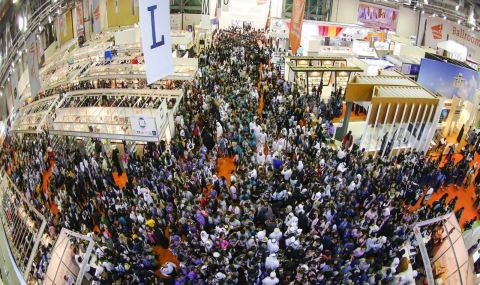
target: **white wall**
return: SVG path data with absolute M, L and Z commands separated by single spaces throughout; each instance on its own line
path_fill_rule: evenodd
M 332 0 L 332 9 L 330 21 L 335 22 L 357 24 L 357 16 L 358 10 L 359 0 Z
M 401 6 L 399 10 L 399 15 L 397 25 L 397 33 L 398 35 L 406 38 L 410 38 L 410 36 L 417 36 L 418 27 L 419 21 L 420 11 L 414 11 L 411 9 Z
M 251 22 L 253 27 L 258 28 L 265 28 L 266 23 L 269 9 L 269 3 L 267 2 L 264 4 L 257 5 L 257 0 L 230 0 L 228 5 L 224 5 L 222 2 L 222 8 L 220 20 L 220 28 L 224 28 L 228 27 L 232 25 L 233 21 L 237 21 L 242 24 L 245 21 Z
M 182 14 L 170 14 L 170 18 L 171 28 L 173 30 L 186 30 L 188 26 L 188 25 L 192 25 L 193 27 L 200 24 L 202 18 L 202 14 L 184 14 L 183 17 L 183 29 L 182 26 Z

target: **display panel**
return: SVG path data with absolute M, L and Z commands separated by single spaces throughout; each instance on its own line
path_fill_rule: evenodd
M 455 96 L 473 102 L 476 93 L 480 86 L 479 74 L 472 70 L 456 65 L 439 61 L 423 58 L 421 63 L 418 80 L 418 83 L 433 92 L 436 92 L 449 99 Z
M 357 21 L 367 27 L 388 30 L 392 31 L 396 31 L 396 29 L 398 18 L 398 9 L 367 3 L 360 3 L 358 8 Z

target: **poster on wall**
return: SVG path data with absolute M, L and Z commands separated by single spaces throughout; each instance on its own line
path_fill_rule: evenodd
M 146 116 L 131 116 L 129 117 L 132 133 L 132 135 L 138 136 L 142 136 L 157 137 L 158 135 L 155 119 L 154 117 Z
M 291 49 L 293 54 L 296 54 L 300 46 L 301 40 L 302 28 L 304 16 L 305 6 L 305 0 L 294 0 L 293 3 L 289 36 Z
M 473 70 L 456 65 L 435 60 L 427 59 L 423 58 L 421 62 L 418 80 L 418 83 L 433 92 L 436 92 L 449 99 L 456 97 L 473 102 L 477 91 L 480 87 L 480 78 L 479 73 Z
M 358 9 L 357 17 L 357 21 L 367 27 L 372 28 L 385 30 L 396 31 L 396 29 L 398 18 L 398 9 L 383 6 L 367 3 L 360 3 Z
M 169 1 L 145 0 L 140 1 L 140 24 L 142 43 L 142 47 L 144 54 L 148 85 L 167 76 L 174 73 L 171 40 L 170 17 L 170 5 Z
M 14 105 L 16 108 L 19 104 L 19 100 L 18 87 L 18 74 L 16 70 L 14 70 L 11 76 L 11 87 L 13 95 L 14 101 Z
M 424 19 L 425 23 L 425 28 L 420 30 L 419 35 L 419 39 L 423 39 L 423 45 L 436 50 L 438 43 L 448 40 L 454 41 L 468 48 L 467 56 L 480 63 L 480 38 L 477 33 L 463 26 L 450 21 L 444 20 L 440 18 L 429 17 Z
M 27 61 L 29 80 L 31 93 L 31 97 L 34 98 L 40 89 L 39 69 L 38 64 L 39 51 L 38 42 L 36 39 L 36 36 L 33 32 L 28 39 L 26 43 L 27 49 Z
M 84 19 L 83 10 L 83 6 L 82 2 L 78 2 L 76 6 L 77 17 L 76 29 L 77 27 L 77 37 L 83 37 L 85 36 L 84 31 Z
M 67 36 L 66 14 L 65 12 L 60 18 L 59 16 L 59 25 L 62 31 L 64 37 Z
M 92 0 L 92 8 L 93 14 L 92 12 L 93 18 L 93 32 L 96 33 L 100 32 L 101 31 L 100 16 L 100 0 Z

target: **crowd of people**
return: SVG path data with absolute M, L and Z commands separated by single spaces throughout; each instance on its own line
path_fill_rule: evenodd
M 414 274 L 404 274 L 408 269 L 404 248 L 413 235 L 410 226 L 417 221 L 441 215 L 452 209 L 449 205 L 422 206 L 417 212 L 408 212 L 407 207 L 416 203 L 426 189 L 438 187 L 438 160 L 426 159 L 423 153 L 407 152 L 391 158 L 369 156 L 349 143 L 339 148 L 332 145 L 333 130 L 331 105 L 322 103 L 317 96 L 307 96 L 293 85 L 283 80 L 279 68 L 270 64 L 271 50 L 262 31 L 232 28 L 215 32 L 213 44 L 199 54 L 199 70 L 175 118 L 176 135 L 170 143 L 147 144 L 142 152 L 124 153 L 118 149 L 109 154 L 101 141 L 93 140 L 94 146 L 90 152 L 83 142 L 68 138 L 52 146 L 49 134 L 22 137 L 8 136 L 1 152 L 2 165 L 36 208 L 48 218 L 48 240 L 54 240 L 62 227 L 91 236 L 95 239 L 94 259 L 88 266 L 88 279 L 94 284 L 304 284 L 412 284 Z M 52 244 L 43 242 L 32 276 L 43 279 Z M 231 172 L 221 175 L 217 163 L 220 159 L 233 164 Z M 116 182 L 112 174 L 129 177 L 124 188 Z M 166 261 L 164 255 L 169 253 L 173 256 Z M 41 189 L 47 179 L 48 189 Z M 417 258 L 415 268 L 422 264 Z M 80 251 L 71 256 L 83 256 Z

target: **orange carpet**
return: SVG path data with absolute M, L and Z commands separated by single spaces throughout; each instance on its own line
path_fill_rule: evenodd
M 264 104 L 264 95 L 263 88 L 260 92 L 260 96 L 259 99 L 257 112 L 259 117 L 262 117 L 262 115 Z
M 453 199 L 458 196 L 454 211 L 456 211 L 461 208 L 464 207 L 463 213 L 459 220 L 459 225 L 463 228 L 466 222 L 474 218 L 480 219 L 480 215 L 476 208 L 472 207 L 476 197 L 474 182 L 470 187 L 455 187 L 454 185 L 450 185 L 433 193 L 427 204 L 432 205 L 436 201 L 440 199 L 445 193 L 449 193 L 446 202 L 447 204 Z M 422 199 L 426 193 L 426 189 L 423 194 L 419 200 L 410 210 L 414 211 L 420 208 Z M 459 162 L 462 158 L 462 154 L 455 154 L 453 157 L 455 163 Z M 476 153 L 474 159 L 471 163 L 470 166 L 477 162 L 480 164 L 480 156 Z M 444 157 L 440 165 L 441 167 L 447 161 Z M 477 171 L 475 175 L 478 173 L 478 168 Z
M 220 177 L 225 177 L 228 185 L 230 185 L 230 176 L 232 171 L 235 170 L 234 158 L 232 157 L 222 157 L 224 158 L 219 158 L 217 161 L 217 166 L 218 172 L 217 176 Z
M 43 193 L 47 193 L 50 201 L 49 200 L 49 205 L 48 207 L 53 215 L 56 217 L 58 214 L 58 208 L 56 204 L 51 197 L 51 191 L 49 187 L 50 179 L 50 178 L 52 174 L 55 162 L 54 160 L 50 160 L 50 166 L 43 174 L 42 189 Z
M 167 262 L 171 262 L 175 264 L 176 265 L 178 270 L 180 269 L 180 263 L 174 254 L 168 248 L 164 248 L 160 246 L 155 246 L 153 250 L 155 252 L 159 266 L 161 266 Z M 165 231 L 165 238 L 169 240 L 170 240 L 170 228 L 168 225 Z M 159 268 L 155 272 L 156 275 L 160 277 L 166 277 L 162 275 Z
M 350 117 L 350 122 L 354 122 L 365 121 L 366 119 L 366 114 L 364 113 L 360 113 L 357 115 L 352 111 Z M 343 103 L 343 108 L 342 115 L 339 117 L 332 120 L 333 123 L 337 123 L 341 122 L 345 118 L 346 110 L 346 103 Z
M 120 177 L 117 172 L 113 172 L 112 175 L 113 178 L 115 183 L 120 189 L 124 189 L 125 188 L 128 181 L 128 178 L 126 172 L 124 171 Z

